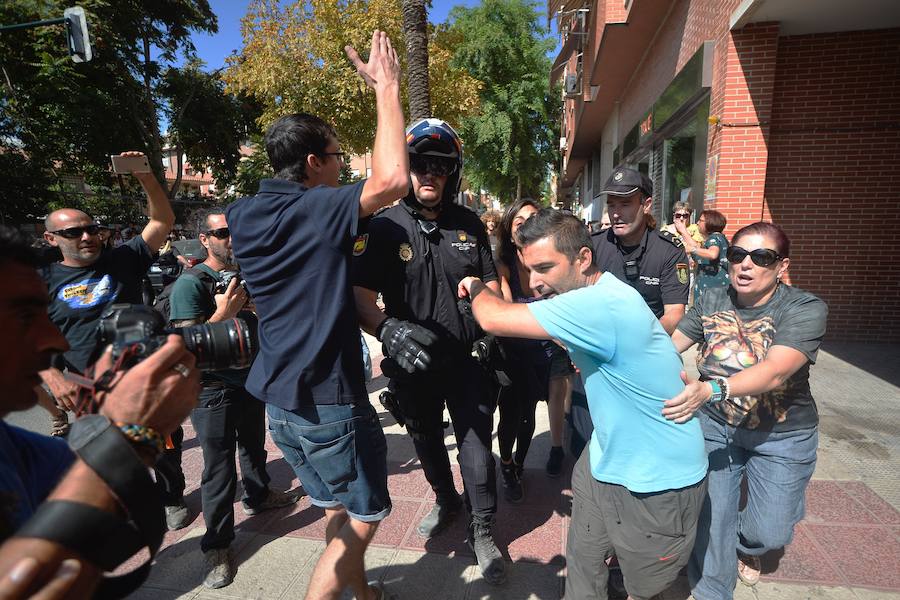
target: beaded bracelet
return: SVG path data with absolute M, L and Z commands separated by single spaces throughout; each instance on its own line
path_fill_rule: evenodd
M 154 429 L 147 426 L 118 422 L 114 423 L 130 441 L 137 444 L 146 446 L 154 450 L 157 454 L 161 454 L 165 449 L 166 446 L 164 437 Z

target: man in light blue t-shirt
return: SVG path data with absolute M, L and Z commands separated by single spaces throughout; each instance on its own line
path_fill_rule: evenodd
M 460 297 L 471 297 L 474 316 L 485 332 L 500 336 L 558 340 L 566 347 L 582 375 L 594 428 L 588 452 L 583 452 L 572 473 L 573 509 L 567 548 L 566 600 L 605 598 L 608 573 L 605 560 L 613 552 L 618 556 L 628 593 L 633 600 L 648 599 L 668 588 L 688 559 L 694 540 L 699 512 L 705 498 L 707 461 L 700 427 L 694 419 L 678 425 L 662 416 L 663 403 L 683 389 L 681 360 L 668 335 L 635 289 L 594 266 L 591 240 L 584 226 L 575 217 L 545 208 L 525 222 L 516 234 L 523 261 L 531 272 L 530 287 L 547 299 L 529 304 L 509 304 L 472 276 L 459 283 Z

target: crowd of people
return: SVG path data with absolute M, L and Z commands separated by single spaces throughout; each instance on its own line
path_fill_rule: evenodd
M 287 114 L 269 127 L 264 142 L 275 176 L 262 181 L 257 195 L 197 213 L 193 232 L 208 252 L 205 262 L 184 269 L 154 302 L 153 309 L 171 327 L 245 327 L 257 348 L 250 367 L 198 371 L 196 357 L 175 334 L 150 347 L 146 328 L 110 350 L 103 325 L 112 306 L 142 304 L 141 279 L 171 235 L 175 217 L 164 192 L 151 174 L 134 173 L 148 197 L 148 222 L 140 233 L 117 246 L 90 215 L 70 208 L 47 216 L 45 243 L 59 252 L 58 260 L 44 261 L 15 230 L 0 228 L 0 267 L 9 283 L 0 293 L 2 416 L 36 405 L 77 414 L 66 443 L 0 422 L 0 596 L 120 597 L 142 583 L 151 563 L 119 578 L 102 577 L 142 548 L 157 552 L 165 530 L 189 524 L 180 459 L 184 420 L 190 417 L 202 450 L 203 570 L 207 588 L 227 587 L 237 572 L 228 546 L 234 538 L 235 453 L 241 465 L 242 509 L 249 514 L 296 503 L 303 494 L 326 514 L 326 546 L 311 575 L 307 599 L 338 598 L 346 588 L 363 600 L 391 597 L 389 592 L 366 578 L 363 556 L 380 523 L 390 514 L 386 437 L 366 389 L 360 327 L 382 342 L 388 406 L 409 434 L 436 503 L 416 528 L 422 537 L 438 536 L 463 513 L 468 518 L 468 541 L 485 582 L 503 586 L 509 573 L 493 534 L 497 520 L 516 518 L 497 510 L 498 480 L 492 441 L 497 408 L 501 492 L 514 505 L 524 499 L 523 465 L 533 438 L 537 405 L 546 400 L 552 445 L 545 467 L 549 478 L 563 475 L 563 432 L 572 380 L 584 391 L 589 419 L 573 426 L 588 445 L 574 457 L 572 518 L 568 537 L 566 599 L 606 599 L 610 567 L 619 570 L 630 599 L 645 600 L 665 590 L 685 567 L 696 600 L 729 600 L 738 578 L 751 586 L 758 580 L 762 553 L 789 544 L 816 460 L 817 417 L 808 374 L 825 331 L 827 308 L 819 298 L 782 282 L 790 262 L 790 241 L 773 223 L 750 223 L 726 240 L 724 215 L 706 209 L 692 225 L 689 205 L 675 205 L 673 229 L 657 228 L 652 216 L 653 184 L 645 175 L 624 165 L 615 168 L 604 186 L 608 227 L 588 227 L 573 216 L 526 199 L 481 217 L 454 202 L 463 176 L 463 142 L 448 123 L 428 117 L 406 126 L 400 102 L 400 61 L 386 34 L 375 31 L 367 63 L 349 46 L 346 54 L 376 96 L 377 124 L 370 178 L 339 187 L 344 155 L 335 129 L 313 114 Z M 303 487 L 289 491 L 271 489 L 266 468 L 266 420 L 269 433 Z M 464 486 L 454 483 L 444 435 L 443 409 L 449 412 Z M 697 344 L 700 380 L 687 378 L 680 354 Z M 739 510 L 741 480 L 747 484 L 747 504 Z

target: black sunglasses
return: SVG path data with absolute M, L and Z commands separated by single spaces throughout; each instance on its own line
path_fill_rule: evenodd
M 417 155 L 410 155 L 410 170 L 417 174 L 430 174 L 436 176 L 448 176 L 454 173 L 457 169 L 457 164 L 454 159 L 438 157 Z
M 770 249 L 763 248 L 750 251 L 737 246 L 730 246 L 726 252 L 726 257 L 728 261 L 734 264 L 740 264 L 749 255 L 752 262 L 758 266 L 767 267 L 784 258 L 785 257 Z
M 228 226 L 220 228 L 209 230 L 205 232 L 205 235 L 214 237 L 218 239 L 222 240 L 226 239 L 230 237 L 230 230 Z
M 98 235 L 99 231 L 104 228 L 97 224 L 93 224 L 85 226 L 78 226 L 49 232 L 52 234 L 58 235 L 64 238 L 71 239 L 80 239 L 85 232 L 91 236 Z
M 674 218 L 688 218 L 690 217 L 690 213 L 674 213 Z

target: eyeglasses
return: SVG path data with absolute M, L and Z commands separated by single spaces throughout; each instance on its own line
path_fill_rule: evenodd
M 85 226 L 77 226 L 49 232 L 52 234 L 60 236 L 67 239 L 77 239 L 82 237 L 85 232 L 89 235 L 92 236 L 98 235 L 99 231 L 104 228 L 97 224 L 93 224 Z
M 448 158 L 418 155 L 410 155 L 410 169 L 413 173 L 420 174 L 430 174 L 436 176 L 448 176 L 457 171 L 457 163 L 454 159 Z
M 737 246 L 730 246 L 726 252 L 726 257 L 728 261 L 734 264 L 740 264 L 749 255 L 753 263 L 762 267 L 767 267 L 784 258 L 785 257 L 770 249 L 763 248 L 750 251 Z
M 230 231 L 229 227 L 223 227 L 221 228 L 214 229 L 204 232 L 208 236 L 212 236 L 218 239 L 222 240 L 226 239 L 230 237 Z
M 674 218 L 681 219 L 686 219 L 690 217 L 690 213 L 674 213 Z
M 339 157 L 339 161 L 342 162 L 346 162 L 346 158 L 347 154 L 344 152 L 324 152 L 323 151 L 322 156 L 335 156 Z

